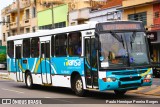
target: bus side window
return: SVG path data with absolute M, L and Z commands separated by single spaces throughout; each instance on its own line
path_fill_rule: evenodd
M 72 56 L 80 56 L 81 54 L 82 49 L 81 48 L 81 32 L 71 32 L 69 35 L 69 55 Z
M 37 37 L 33 38 L 31 40 L 31 57 L 36 58 L 34 57 L 39 57 L 39 38 Z
M 8 41 L 7 44 L 7 49 L 8 51 L 7 52 L 9 57 L 12 58 L 14 57 L 14 41 Z
M 54 43 L 55 43 L 54 39 L 55 41 L 54 35 L 52 35 L 51 40 L 51 54 L 53 58 L 55 54 L 54 51 L 56 50 L 54 49 L 55 45 Z
M 67 34 L 58 34 L 60 35 L 56 35 L 55 40 L 55 55 L 58 56 L 67 56 Z
M 28 39 L 24 39 L 23 42 L 23 57 L 25 58 L 29 58 L 30 56 L 30 38 L 26 38 Z

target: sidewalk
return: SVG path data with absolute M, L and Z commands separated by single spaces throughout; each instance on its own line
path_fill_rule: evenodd
M 8 72 L 6 71 L 1 71 L 0 69 L 0 79 L 9 79 L 8 74 Z

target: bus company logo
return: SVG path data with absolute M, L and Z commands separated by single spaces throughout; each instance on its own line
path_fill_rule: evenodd
M 73 66 L 78 67 L 76 66 L 81 66 L 81 60 L 79 59 L 75 59 L 77 60 L 68 60 L 65 62 L 65 66 Z

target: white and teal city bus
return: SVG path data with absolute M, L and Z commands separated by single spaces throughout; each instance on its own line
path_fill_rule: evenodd
M 7 46 L 8 54 L 7 58 L 9 77 L 18 82 L 25 82 L 27 87 L 32 88 L 37 84 L 63 87 L 67 87 L 72 88 L 76 95 L 83 96 L 86 90 L 92 90 L 101 91 L 114 90 L 115 94 L 120 95 L 124 95 L 126 91 L 136 89 L 143 86 L 150 86 L 152 83 L 152 69 L 150 66 L 150 59 L 148 45 L 146 40 L 146 36 L 145 29 L 142 22 L 134 21 L 115 21 L 111 22 L 91 23 L 50 30 L 39 31 L 35 33 L 31 33 L 13 36 L 8 37 Z

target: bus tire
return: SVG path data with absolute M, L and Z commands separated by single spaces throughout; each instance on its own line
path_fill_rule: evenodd
M 27 74 L 26 72 L 25 80 L 26 86 L 31 89 L 33 88 L 33 80 L 30 72 L 28 72 Z
M 128 90 L 114 90 L 115 94 L 118 96 L 124 96 L 127 91 Z
M 83 83 L 81 78 L 78 74 L 74 79 L 73 84 L 73 89 L 76 95 L 81 97 L 84 96 L 85 91 L 83 87 Z

